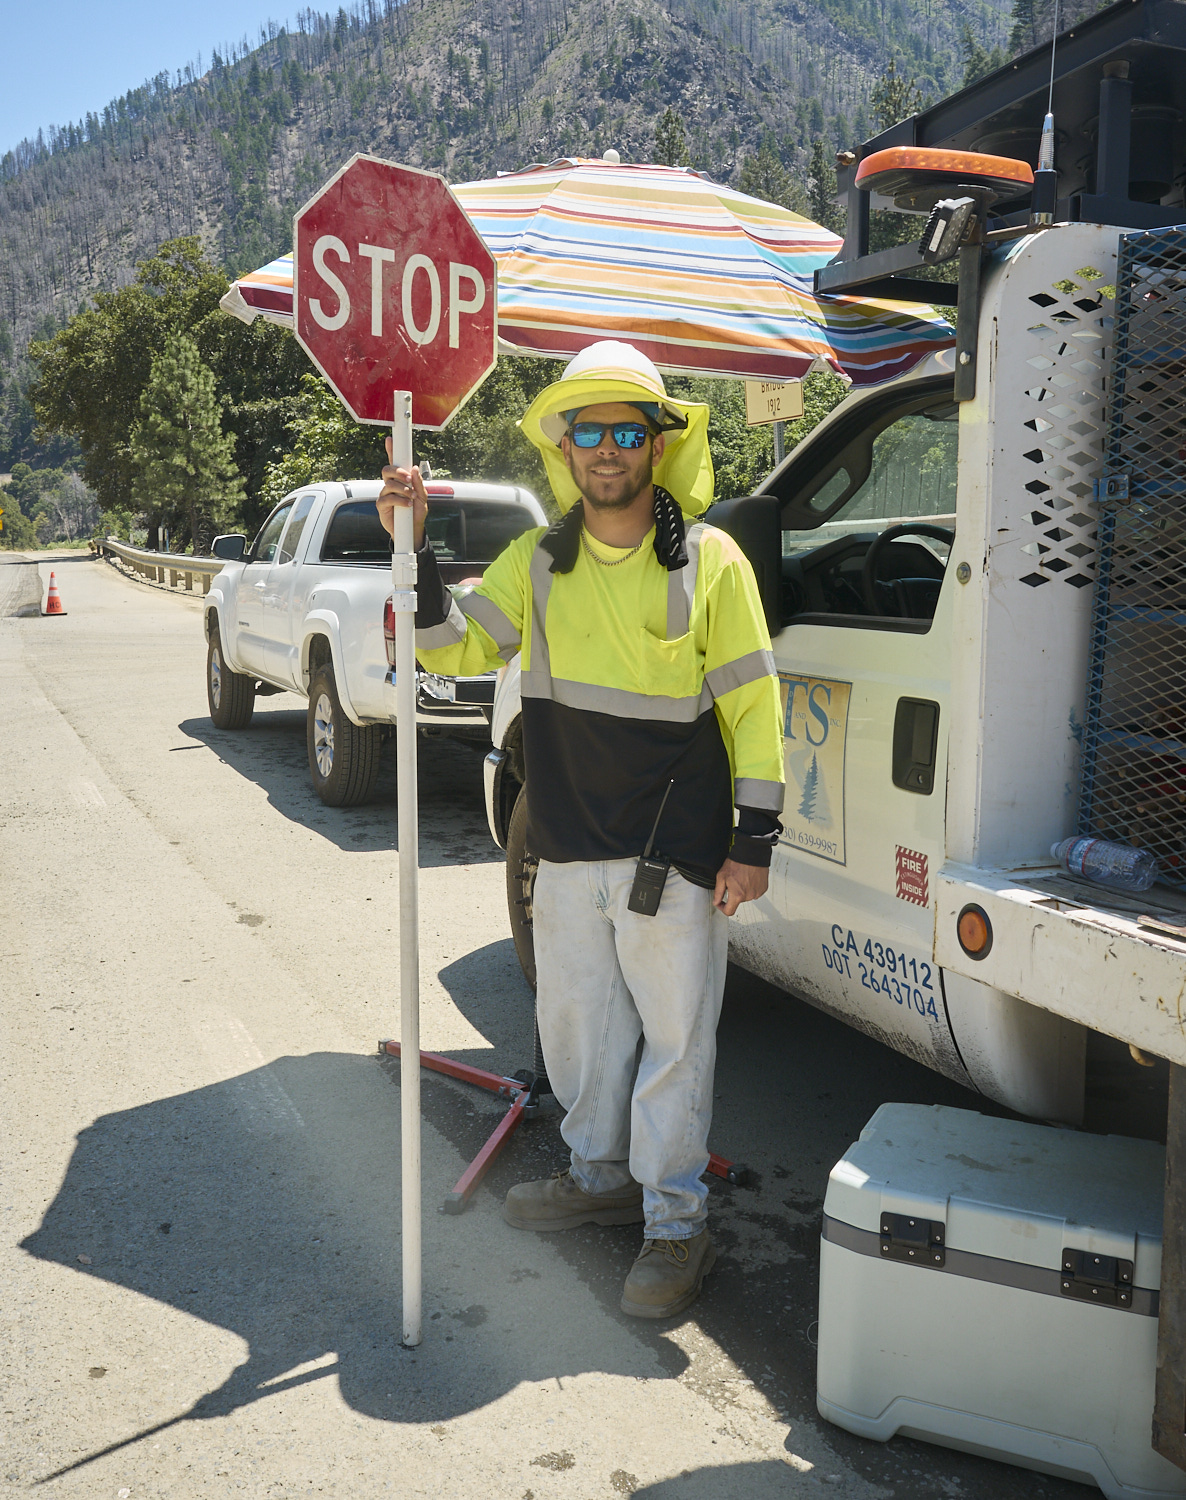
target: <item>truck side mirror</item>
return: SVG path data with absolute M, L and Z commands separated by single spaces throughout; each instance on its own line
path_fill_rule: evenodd
M 772 638 L 779 634 L 783 626 L 781 599 L 782 567 L 782 529 L 781 504 L 777 497 L 770 495 L 754 495 L 715 503 L 706 514 L 705 521 L 733 537 L 753 567 L 767 624 Z
M 247 542 L 246 536 L 241 534 L 224 534 L 215 537 L 211 547 L 211 555 L 226 561 L 234 561 L 241 560 L 246 550 Z

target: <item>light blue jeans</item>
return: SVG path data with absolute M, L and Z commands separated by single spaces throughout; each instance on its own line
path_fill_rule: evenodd
M 549 1081 L 566 1115 L 560 1132 L 570 1149 L 573 1179 L 585 1192 L 611 1192 L 635 1180 L 644 1187 L 645 1237 L 683 1239 L 699 1233 L 705 1223 L 707 1188 L 701 1179 L 707 1167 L 718 1024 L 727 962 L 727 918 L 713 907 L 712 894 L 670 871 L 657 915 L 639 916 L 626 909 L 637 862 L 634 858 L 600 862 L 540 863 L 533 898 L 538 1022 Z

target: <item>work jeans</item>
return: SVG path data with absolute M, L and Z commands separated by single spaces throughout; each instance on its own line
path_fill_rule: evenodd
M 560 1132 L 571 1151 L 572 1176 L 586 1193 L 612 1192 L 636 1181 L 643 1186 L 646 1238 L 688 1239 L 705 1227 L 707 1187 L 700 1179 L 707 1168 L 716 1044 L 727 957 L 727 918 L 713 907 L 712 894 L 670 871 L 656 916 L 641 916 L 626 909 L 637 861 L 622 859 L 602 862 L 540 863 L 533 898 L 538 1023 L 550 1084 L 566 1115 Z

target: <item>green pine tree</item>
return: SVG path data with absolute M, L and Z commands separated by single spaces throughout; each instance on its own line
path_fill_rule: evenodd
M 243 483 L 235 464 L 233 439 L 223 432 L 213 373 L 202 361 L 196 344 L 182 333 L 170 335 L 163 350 L 153 361 L 148 381 L 140 399 L 141 419 L 132 430 L 130 443 L 134 474 L 131 499 L 150 517 L 150 524 L 167 524 L 174 533 L 188 531 L 195 553 L 207 551 L 215 527 L 227 524 L 243 494 Z
M 739 190 L 750 196 L 778 204 L 792 211 L 806 216 L 810 214 L 810 206 L 807 195 L 803 188 L 787 171 L 771 143 L 767 140 L 763 142 L 757 154 L 746 157 L 741 166 L 738 181 Z
M 808 166 L 808 193 L 810 205 L 810 217 L 818 224 L 839 233 L 843 233 L 843 217 L 836 201 L 837 185 L 831 150 L 822 138 L 818 137 L 812 143 Z
M 891 58 L 888 66 L 874 87 L 870 96 L 870 108 L 880 128 L 884 130 L 918 113 L 925 105 L 924 97 L 914 78 L 906 78 L 898 73 L 896 58 Z
M 818 791 L 819 774 L 816 754 L 813 753 L 812 761 L 805 776 L 802 795 L 797 814 L 808 821 L 813 821 L 815 814 L 815 804 Z
M 681 116 L 668 105 L 655 130 L 654 159 L 656 163 L 672 166 L 689 166 L 689 157 L 685 127 Z

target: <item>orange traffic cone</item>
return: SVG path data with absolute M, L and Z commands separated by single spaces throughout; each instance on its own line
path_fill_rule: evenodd
M 65 615 L 67 611 L 64 610 L 56 584 L 54 572 L 51 571 L 47 599 L 44 614 L 48 616 L 55 615 Z

